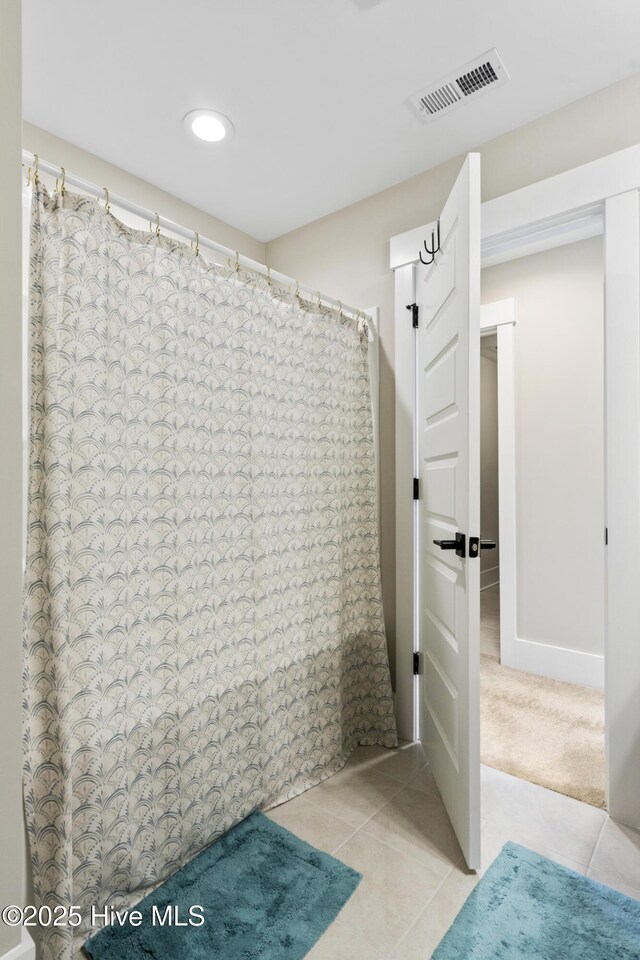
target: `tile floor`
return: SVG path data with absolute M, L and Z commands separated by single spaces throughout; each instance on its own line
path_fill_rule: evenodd
M 363 881 L 335 921 L 308 956 L 310 960 L 427 960 L 480 877 L 467 872 L 420 745 L 404 743 L 396 752 L 376 747 L 358 747 L 344 769 L 328 781 L 268 812 L 272 819 L 310 843 L 331 853 L 363 873 Z M 486 868 L 507 840 L 515 841 L 640 900 L 640 834 L 612 822 L 603 811 L 493 769 L 482 767 L 483 860 Z
M 495 585 L 482 590 L 480 594 L 480 645 L 481 653 L 500 660 L 500 584 Z

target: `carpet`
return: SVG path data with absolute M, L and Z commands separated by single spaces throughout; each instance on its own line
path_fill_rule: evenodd
M 481 658 L 481 760 L 487 765 L 598 807 L 605 807 L 605 773 L 604 696 L 602 691 L 546 678 L 501 666 L 497 660 L 483 654 Z
M 238 960 L 299 960 L 304 957 L 337 915 L 360 882 L 360 874 L 331 856 L 310 846 L 259 812 L 255 812 L 188 863 L 132 909 L 141 911 L 142 919 L 140 926 L 111 924 L 85 942 L 84 950 L 92 960 Z M 192 919 L 204 917 L 205 923 L 193 926 L 159 925 L 158 918 L 164 916 L 168 906 L 178 907 L 180 921 L 189 924 L 189 908 L 199 904 L 203 910 Z
M 432 960 L 544 960 L 637 960 L 640 956 L 640 902 L 626 896 L 513 843 L 507 843 L 469 897 L 433 955 Z

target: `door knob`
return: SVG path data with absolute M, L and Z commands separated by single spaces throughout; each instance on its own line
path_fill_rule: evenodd
M 432 542 L 443 550 L 455 550 L 457 556 L 463 558 L 466 556 L 466 536 L 462 533 L 455 533 L 455 540 L 435 540 Z
M 470 558 L 477 558 L 482 550 L 487 550 L 496 548 L 496 541 L 485 539 L 481 539 L 477 537 L 469 537 L 469 554 Z

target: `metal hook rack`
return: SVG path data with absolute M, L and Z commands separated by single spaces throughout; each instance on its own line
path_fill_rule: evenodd
M 423 265 L 429 265 L 434 262 L 436 254 L 440 251 L 441 247 L 440 218 L 437 218 L 436 230 L 432 230 L 431 237 L 431 247 L 427 247 L 427 242 L 423 240 L 423 245 L 426 253 L 431 257 L 428 261 L 422 258 L 422 251 L 419 251 L 419 259 Z

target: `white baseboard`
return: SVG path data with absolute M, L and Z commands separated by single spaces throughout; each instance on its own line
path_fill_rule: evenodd
M 493 582 L 489 583 L 488 583 L 480 587 L 481 592 L 499 584 L 500 583 L 499 579 L 498 579 Z
M 18 945 L 2 955 L 0 960 L 35 960 L 36 955 L 34 942 L 26 929 L 22 927 L 21 934 L 21 941 Z
M 600 689 L 604 689 L 604 656 L 586 653 L 548 644 L 516 638 L 514 643 L 501 643 L 501 663 L 505 666 L 531 673 L 576 684 Z

